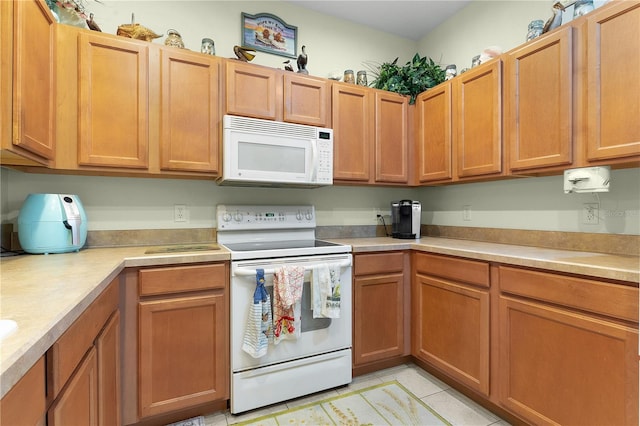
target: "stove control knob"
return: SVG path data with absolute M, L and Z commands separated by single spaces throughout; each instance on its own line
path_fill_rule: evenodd
M 231 221 L 232 217 L 230 213 L 226 212 L 225 212 L 222 217 L 222 218 L 224 222 L 228 222 Z
M 238 212 L 237 211 L 234 215 L 234 220 L 237 222 L 239 222 L 243 220 L 243 216 L 242 213 Z
M 311 220 L 313 216 L 312 215 L 311 211 L 307 211 L 305 215 L 305 217 L 307 220 Z
M 299 211 L 296 213 L 296 217 L 298 220 L 302 220 L 303 218 L 302 212 L 300 211 Z

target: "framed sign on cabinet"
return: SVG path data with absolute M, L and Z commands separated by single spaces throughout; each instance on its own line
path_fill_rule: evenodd
M 242 12 L 242 46 L 252 48 L 259 51 L 291 58 L 296 58 L 297 46 L 297 27 L 289 25 L 276 16 L 268 13 L 261 13 L 254 15 Z

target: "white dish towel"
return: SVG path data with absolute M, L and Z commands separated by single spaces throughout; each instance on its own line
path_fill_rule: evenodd
M 339 264 L 322 264 L 312 268 L 311 289 L 311 301 L 314 318 L 340 318 L 341 299 L 340 292 L 340 278 L 341 268 Z

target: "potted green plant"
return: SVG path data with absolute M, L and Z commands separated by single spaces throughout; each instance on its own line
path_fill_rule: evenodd
M 432 87 L 436 86 L 445 80 L 445 70 L 427 56 L 421 57 L 417 52 L 412 59 L 403 66 L 397 65 L 398 57 L 392 62 L 382 63 L 377 69 L 373 69 L 372 73 L 374 77 L 371 87 L 398 93 L 404 95 L 410 96 L 409 104 L 414 104 L 417 95 Z

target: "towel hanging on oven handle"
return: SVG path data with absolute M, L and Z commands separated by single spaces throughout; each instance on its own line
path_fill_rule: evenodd
M 256 269 L 244 268 L 237 268 L 233 270 L 233 275 L 238 276 L 255 276 L 256 272 Z M 346 267 L 351 266 L 351 260 L 346 260 L 337 264 L 342 268 Z M 272 268 L 270 269 L 264 269 L 264 273 L 265 275 L 269 274 L 273 274 L 277 268 Z M 311 270 L 311 267 L 305 267 L 305 271 Z

